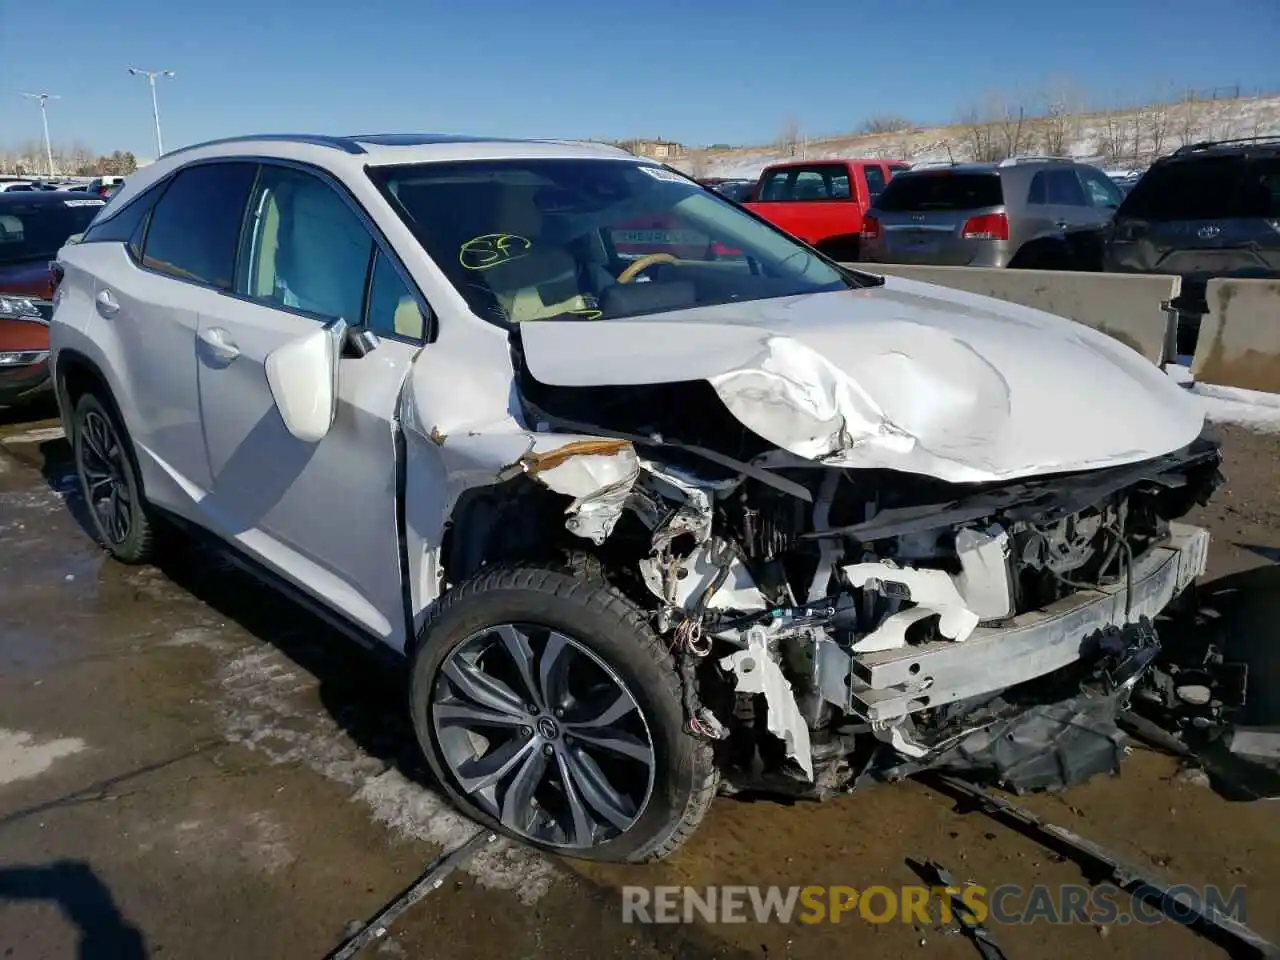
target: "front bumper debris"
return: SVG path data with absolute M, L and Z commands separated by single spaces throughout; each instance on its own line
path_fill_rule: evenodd
M 833 643 L 822 643 L 819 650 L 819 676 L 825 698 L 844 688 L 847 711 L 875 723 L 888 723 L 918 711 L 1016 686 L 1078 662 L 1086 652 L 1087 640 L 1105 630 L 1154 618 L 1205 570 L 1209 541 L 1207 529 L 1172 522 L 1168 543 L 1152 549 L 1134 565 L 1130 585 L 1123 582 L 1073 594 L 1042 610 L 1016 616 L 999 627 L 979 627 L 962 644 L 944 640 L 851 657 Z

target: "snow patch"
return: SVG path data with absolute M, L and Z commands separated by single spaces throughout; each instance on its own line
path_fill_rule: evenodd
M 216 681 L 224 696 L 218 708 L 225 737 L 261 753 L 273 763 L 298 763 L 337 783 L 354 788 L 353 798 L 370 808 L 373 818 L 399 836 L 454 848 L 482 828 L 454 810 L 440 795 L 412 781 L 382 760 L 367 753 L 324 711 L 301 696 L 314 691 L 318 681 L 273 647 L 251 647 L 225 661 Z M 550 860 L 533 850 L 502 839 L 472 859 L 464 869 L 484 886 L 513 892 L 523 903 L 533 903 L 548 891 L 557 874 Z
M 458 813 L 439 796 L 413 783 L 397 770 L 392 769 L 367 781 L 354 796 L 373 808 L 375 820 L 403 835 L 451 849 L 465 842 L 479 829 L 478 825 Z M 522 904 L 531 905 L 548 891 L 557 874 L 550 861 L 504 839 L 485 847 L 465 868 L 486 886 L 513 891 Z
M 1191 392 L 1200 398 L 1210 421 L 1236 425 L 1267 433 L 1280 433 L 1280 395 L 1227 387 L 1196 383 L 1190 387 Z
M 56 440 L 65 439 L 65 433 L 61 426 L 33 429 L 19 433 L 9 434 L 4 437 L 2 442 L 6 444 L 22 444 L 41 443 Z
M 1241 426 L 1265 433 L 1280 432 L 1280 394 L 1263 392 L 1196 382 L 1189 367 L 1179 363 L 1164 364 L 1165 373 L 1199 399 L 1210 421 Z
M 0 785 L 37 777 L 50 769 L 57 760 L 83 751 L 88 745 L 80 738 L 62 738 L 38 742 L 32 733 L 0 729 Z

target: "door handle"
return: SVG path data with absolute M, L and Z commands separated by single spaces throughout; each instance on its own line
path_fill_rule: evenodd
M 1063 220 L 1055 221 L 1055 226 L 1060 229 L 1066 229 L 1069 225 L 1068 221 Z
M 218 327 L 211 327 L 200 331 L 199 337 L 209 348 L 213 354 L 221 359 L 229 361 L 234 359 L 240 355 L 240 350 L 225 329 Z
M 105 318 L 112 318 L 118 314 L 120 306 L 109 289 L 103 289 L 95 296 L 95 305 L 99 314 Z

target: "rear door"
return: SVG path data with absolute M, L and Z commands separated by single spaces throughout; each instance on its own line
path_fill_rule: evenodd
M 1087 230 L 1094 226 L 1095 214 L 1088 201 L 1084 186 L 1072 168 L 1064 166 L 1038 169 L 1030 179 L 1025 209 L 1018 219 L 1016 242 L 1021 247 L 1032 241 L 1047 238 L 1060 239 L 1069 242 L 1073 233 Z
M 103 251 L 111 259 L 97 273 L 93 302 L 98 321 L 110 327 L 118 354 L 112 361 L 126 389 L 133 415 L 129 424 L 148 494 L 163 505 L 194 519 L 210 478 L 202 431 L 196 369 L 196 334 L 200 312 L 218 306 L 232 286 L 236 245 L 245 202 L 256 170 L 254 163 L 229 161 L 194 165 L 181 171 L 157 191 L 153 208 L 132 205 L 121 214 L 144 214 L 130 232 L 132 242 Z
M 212 480 L 208 520 L 224 537 L 399 650 L 406 640 L 397 515 L 396 409 L 401 386 L 425 335 L 425 305 L 399 262 L 353 198 L 341 186 L 316 170 L 264 162 L 249 203 L 238 260 L 234 294 L 201 315 L 198 342 L 199 387 Z M 285 430 L 265 376 L 265 360 L 274 350 L 339 318 L 380 335 L 377 347 L 363 356 L 346 356 L 339 362 L 337 415 L 329 433 L 317 443 L 302 442 Z
M 872 213 L 878 221 L 881 238 L 873 250 L 877 257 L 887 262 L 950 265 L 968 265 L 981 255 L 989 241 L 963 239 L 963 226 L 973 217 L 1003 211 L 1004 196 L 1000 178 L 994 172 L 941 169 L 898 174 L 890 182 L 873 207 Z

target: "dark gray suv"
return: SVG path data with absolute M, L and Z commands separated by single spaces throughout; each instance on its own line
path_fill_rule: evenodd
M 1280 136 L 1239 141 L 1222 141 L 1186 146 L 1155 163 L 1125 200 L 1116 217 L 1107 248 L 1106 268 L 1112 271 L 1174 274 L 1194 283 L 1217 277 L 1249 277 L 1272 278 L 1280 276 Z
M 873 262 L 1058 269 L 1100 269 L 1102 244 L 1108 224 L 1123 198 L 1121 191 L 1101 170 L 1088 164 L 1059 158 L 1015 158 L 995 163 L 964 163 L 914 169 L 896 175 L 867 214 L 862 235 L 862 259 Z

